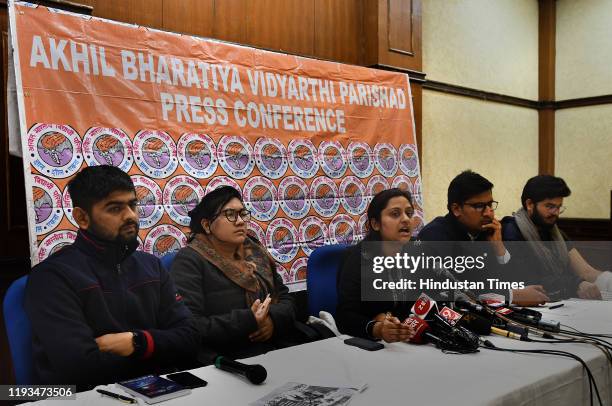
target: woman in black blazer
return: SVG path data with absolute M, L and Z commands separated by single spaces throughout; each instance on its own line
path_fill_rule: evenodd
M 348 249 L 338 277 L 338 302 L 336 320 L 340 332 L 351 335 L 373 339 L 382 339 L 387 342 L 406 341 L 413 337 L 414 331 L 409 327 L 400 323 L 409 315 L 413 302 L 406 301 L 401 292 L 391 301 L 361 301 L 361 272 L 362 260 L 367 264 L 372 264 L 373 257 L 379 255 L 393 255 L 397 252 L 398 244 L 375 244 L 375 242 L 406 242 L 410 240 L 413 228 L 412 219 L 414 212 L 410 192 L 394 188 L 376 194 L 368 207 L 368 233 L 364 241 Z

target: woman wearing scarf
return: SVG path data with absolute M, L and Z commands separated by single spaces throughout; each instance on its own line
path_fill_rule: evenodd
M 198 360 L 206 364 L 213 362 L 217 354 L 232 358 L 243 358 L 260 354 L 283 346 L 281 342 L 293 327 L 295 316 L 294 302 L 276 270 L 275 262 L 262 245 L 247 236 L 247 224 L 251 214 L 244 206 L 240 193 L 232 187 L 224 186 L 211 192 L 189 213 L 191 234 L 188 245 L 179 251 L 173 263 L 171 274 L 181 295 L 194 316 L 202 339 Z

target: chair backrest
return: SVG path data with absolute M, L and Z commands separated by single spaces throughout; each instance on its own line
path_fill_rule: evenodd
M 164 267 L 168 272 L 171 270 L 171 266 L 178 252 L 179 251 L 174 251 L 165 255 L 160 259 Z
M 323 246 L 316 249 L 311 253 L 307 263 L 307 282 L 308 306 L 310 315 L 318 317 L 320 311 L 326 311 L 335 316 L 337 301 L 337 275 L 348 244 L 336 244 Z
M 8 289 L 3 302 L 3 309 L 5 325 L 17 384 L 33 384 L 33 379 L 32 332 L 30 322 L 24 308 L 25 289 L 28 277 L 26 275 L 14 281 Z

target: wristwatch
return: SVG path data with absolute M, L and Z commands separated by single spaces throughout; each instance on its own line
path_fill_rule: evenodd
M 136 330 L 132 332 L 132 342 L 134 350 L 134 354 L 140 354 L 142 351 L 142 334 L 140 331 Z

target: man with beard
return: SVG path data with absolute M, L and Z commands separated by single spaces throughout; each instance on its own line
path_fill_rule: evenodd
M 523 280 L 542 284 L 549 295 L 556 299 L 578 296 L 584 299 L 601 299 L 601 293 L 595 281 L 604 286 L 606 277 L 611 277 L 609 272 L 602 273 L 589 265 L 574 247 L 568 246 L 565 237 L 556 224 L 560 214 L 564 211 L 563 200 L 572 193 L 563 179 L 549 175 L 540 175 L 529 179 L 524 187 L 521 197 L 522 206 L 514 215 L 502 219 L 504 241 L 529 241 L 528 245 L 522 250 L 517 246 L 515 252 L 522 255 L 514 255 L 516 260 L 513 267 Z
M 483 255 L 482 249 L 486 249 L 485 258 L 485 277 L 477 275 L 471 279 L 481 281 L 487 278 L 498 278 L 507 281 L 521 281 L 510 273 L 513 268 L 508 267 L 511 257 L 502 240 L 502 230 L 501 223 L 494 217 L 498 202 L 493 199 L 492 190 L 493 184 L 481 175 L 467 169 L 455 177 L 451 182 L 448 188 L 447 213 L 444 217 L 437 217 L 423 228 L 417 238 L 422 241 L 446 241 L 444 251 L 450 250 L 451 252 L 440 252 L 441 257 L 451 254 L 455 257 L 475 257 Z M 529 305 L 542 304 L 549 300 L 541 286 L 537 285 L 529 285 L 523 289 L 501 290 L 493 293 L 503 294 L 507 302 L 523 305 Z M 469 273 L 459 275 L 464 279 L 469 279 Z M 470 242 L 488 242 L 488 244 L 470 244 Z
M 35 384 L 76 384 L 79 391 L 99 384 L 114 382 L 143 375 L 170 370 L 196 353 L 199 339 L 189 311 L 176 291 L 174 284 L 158 259 L 151 255 L 135 250 L 138 246 L 137 236 L 139 231 L 136 194 L 131 178 L 117 167 L 105 165 L 85 168 L 69 182 L 68 189 L 74 206 L 73 215 L 80 228 L 74 243 L 63 248 L 35 267 L 30 274 L 26 291 L 25 306 L 32 328 Z

